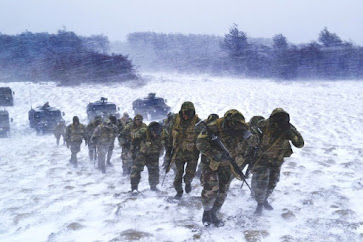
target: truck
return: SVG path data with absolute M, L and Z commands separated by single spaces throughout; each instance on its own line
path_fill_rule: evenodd
M 37 134 L 40 135 L 47 133 L 52 133 L 54 130 L 56 126 L 59 121 L 64 121 L 63 116 L 65 115 L 63 111 L 63 114 L 59 109 L 49 106 L 48 102 L 44 104 L 44 105 L 33 108 L 28 112 L 29 121 L 30 123 L 30 127 L 36 130 Z
M 87 113 L 88 119 L 89 121 L 93 120 L 96 116 L 101 116 L 102 118 L 106 118 L 110 115 L 114 115 L 117 119 L 120 118 L 119 110 L 114 103 L 110 102 L 108 102 L 108 99 L 104 97 L 101 97 L 99 101 L 91 102 L 87 105 Z
M 12 88 L 6 87 L 0 87 L 0 106 L 13 106 L 13 94 L 16 94 L 10 89 Z
M 167 100 L 160 97 L 156 97 L 156 93 L 149 93 L 147 97 L 133 101 L 132 105 L 134 110 L 135 114 L 140 114 L 146 119 L 154 120 L 166 118 L 168 113 L 170 112 L 170 107 L 166 104 Z

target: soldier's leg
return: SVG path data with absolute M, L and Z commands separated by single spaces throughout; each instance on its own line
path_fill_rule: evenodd
M 224 203 L 227 196 L 231 181 L 230 176 L 231 178 L 231 172 L 229 166 L 227 167 L 219 167 L 218 170 L 219 190 L 219 192 L 218 193 L 212 209 L 214 213 L 218 212 Z
M 105 161 L 106 159 L 106 154 L 108 147 L 108 146 L 99 145 L 98 147 L 97 145 L 98 155 L 98 169 L 99 169 L 103 172 L 101 173 L 106 173 Z
M 159 183 L 160 176 L 159 167 L 159 155 L 152 155 L 154 156 L 149 156 L 146 162 L 146 165 L 148 169 L 149 183 L 150 186 L 152 190 L 156 190 L 156 187 Z
M 184 170 L 185 160 L 181 159 L 176 159 L 175 162 L 176 167 L 176 171 L 174 180 L 173 184 L 175 189 L 179 195 L 178 194 L 178 198 L 179 196 L 180 198 L 183 193 L 182 180 L 184 172 Z
M 280 176 L 281 166 L 279 165 L 271 165 L 270 167 L 269 182 L 266 194 L 266 198 L 264 202 L 264 208 L 268 210 L 273 210 L 273 208 L 269 203 L 267 200 L 267 198 L 271 195 L 279 180 Z
M 131 172 L 132 162 L 130 150 L 126 147 L 123 146 L 122 148 L 122 152 L 121 157 L 122 160 L 123 176 L 127 176 L 130 175 Z
M 93 144 L 89 143 L 88 145 L 88 149 L 89 153 L 88 151 L 89 155 L 89 158 L 91 161 L 94 160 L 94 154 L 95 148 Z
M 212 222 L 212 209 L 217 197 L 219 190 L 219 179 L 217 171 L 213 171 L 208 165 L 203 165 L 202 168 L 201 184 L 203 187 L 202 193 L 201 194 L 201 198 L 204 211 L 202 221 L 204 225 L 209 226 Z
M 60 135 L 56 135 L 56 144 L 59 145 Z
M 258 205 L 255 212 L 256 215 L 261 215 L 262 211 L 262 207 L 267 197 L 267 193 L 269 181 L 270 170 L 269 166 L 266 166 L 262 167 L 262 166 L 253 171 L 253 179 L 252 177 L 254 197 Z
M 112 166 L 112 163 L 110 162 L 112 155 L 114 147 L 114 144 L 111 144 L 108 149 L 107 156 L 107 165 Z
M 78 161 L 77 158 L 77 154 L 80 150 L 80 147 L 81 143 L 79 142 L 73 142 L 70 144 L 71 154 L 71 163 L 72 163 L 76 166 Z
M 144 157 L 141 155 L 139 155 L 134 161 L 131 170 L 131 177 L 130 175 L 131 189 L 132 191 L 138 189 L 138 185 L 141 179 L 141 172 L 143 171 L 144 167 Z
M 185 186 L 185 190 L 188 194 L 191 190 L 191 183 L 194 177 L 195 177 L 196 171 L 197 166 L 199 157 L 199 152 L 194 152 L 196 153 L 192 154 L 192 157 L 187 160 L 186 171 L 185 170 L 184 180 Z

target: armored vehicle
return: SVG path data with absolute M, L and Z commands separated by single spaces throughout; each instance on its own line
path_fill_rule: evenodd
M 0 87 L 0 106 L 13 106 L 13 96 L 14 92 L 8 87 Z
M 30 123 L 30 127 L 35 129 L 37 132 L 37 134 L 42 134 L 52 132 L 54 131 L 55 127 L 60 120 L 64 121 L 62 117 L 65 113 L 61 113 L 61 111 L 53 107 L 50 107 L 48 102 L 43 105 L 44 106 L 39 106 L 35 108 L 30 110 L 28 114 Z
M 89 103 L 87 106 L 87 115 L 89 120 L 91 120 L 95 118 L 96 116 L 100 116 L 104 118 L 108 116 L 109 115 L 114 115 L 117 119 L 121 116 L 120 115 L 118 112 L 119 108 L 116 108 L 116 106 L 114 103 L 106 101 L 109 99 L 102 97 L 101 98 L 101 99 L 92 103 Z
M 10 126 L 9 115 L 8 111 L 4 110 L 0 110 L 0 137 L 9 137 L 10 133 Z
M 136 100 L 132 103 L 135 114 L 140 114 L 146 119 L 152 119 L 152 120 L 164 118 L 166 117 L 170 110 L 170 106 L 166 105 L 166 101 L 162 98 L 158 97 L 155 96 L 155 93 L 149 93 L 147 97 L 142 99 L 138 99 Z

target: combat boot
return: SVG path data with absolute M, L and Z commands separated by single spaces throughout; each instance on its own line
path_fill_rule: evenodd
M 220 227 L 224 226 L 224 222 L 221 220 L 217 218 L 215 213 L 211 212 L 211 219 L 212 225 L 213 223 L 216 227 Z
M 210 225 L 212 222 L 212 212 L 210 211 L 204 211 L 202 219 L 202 222 L 204 226 L 210 226 Z
M 192 188 L 190 183 L 186 184 L 185 185 L 185 191 L 186 193 L 190 193 L 192 189 Z
M 254 214 L 258 216 L 262 215 L 263 203 L 259 203 L 257 206 L 255 211 Z
M 107 166 L 112 167 L 113 167 L 113 164 L 109 161 L 107 161 Z
M 263 204 L 263 207 L 267 210 L 273 210 L 273 208 L 266 199 Z
M 151 186 L 150 190 L 156 192 L 160 192 L 160 190 L 155 186 Z
M 174 197 L 174 199 L 180 200 L 182 198 L 183 192 L 181 191 L 182 192 L 177 192 L 177 193 Z

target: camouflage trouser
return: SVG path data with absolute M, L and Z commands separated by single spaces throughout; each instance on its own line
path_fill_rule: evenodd
M 100 169 L 104 174 L 106 171 L 106 163 L 105 165 L 106 159 L 106 155 L 108 151 L 110 144 L 99 144 L 98 146 L 97 144 L 98 158 L 98 169 Z
M 65 139 L 63 134 L 55 134 L 56 140 L 57 145 L 59 145 L 60 138 L 62 135 L 63 141 L 63 143 L 65 143 Z
M 132 155 L 130 151 L 130 147 L 124 146 L 122 146 L 122 151 L 121 155 L 122 163 L 123 174 L 125 175 L 129 175 L 131 173 L 131 169 L 133 162 Z
M 190 151 L 182 152 L 178 152 L 176 155 L 175 162 L 176 168 L 176 172 L 173 185 L 174 185 L 174 187 L 177 192 L 183 192 L 182 182 L 184 177 L 184 183 L 189 185 L 192 181 L 195 175 L 198 161 L 199 157 L 199 152 L 200 151 L 196 150 L 193 152 L 188 152 Z M 185 168 L 185 176 L 184 173 L 184 166 Z M 185 166 L 186 163 L 186 168 Z
M 90 160 L 93 161 L 91 160 L 96 160 L 97 158 L 96 144 L 93 143 L 89 141 L 88 145 L 89 155 Z
M 156 154 L 146 155 L 142 154 L 138 154 L 136 158 L 133 163 L 131 171 L 131 189 L 137 189 L 139 183 L 141 178 L 141 172 L 143 171 L 145 164 L 148 170 L 149 182 L 150 187 L 156 187 L 157 184 L 159 184 L 159 155 L 158 153 Z
M 231 180 L 230 178 L 232 174 L 229 166 L 219 166 L 217 170 L 213 171 L 208 164 L 202 163 L 201 166 L 202 171 L 201 178 L 201 182 L 203 189 L 201 195 L 202 202 L 204 210 L 208 211 L 212 210 L 216 212 L 221 208 L 227 196 L 227 193 L 229 189 Z
M 257 202 L 258 203 L 262 203 L 271 195 L 279 180 L 280 175 L 281 165 L 273 165 L 267 162 L 264 162 L 262 166 L 262 164 L 257 168 L 254 169 L 252 173 L 253 174 L 252 179 L 251 186 L 252 190 L 252 194 Z
M 114 146 L 114 142 L 113 142 L 109 145 L 107 153 L 107 163 L 111 163 L 110 162 L 113 152 Z
M 82 141 L 78 142 L 71 142 L 69 143 L 71 152 L 71 157 L 70 162 L 73 163 L 77 163 L 77 153 L 80 152 L 80 146 L 82 142 Z

